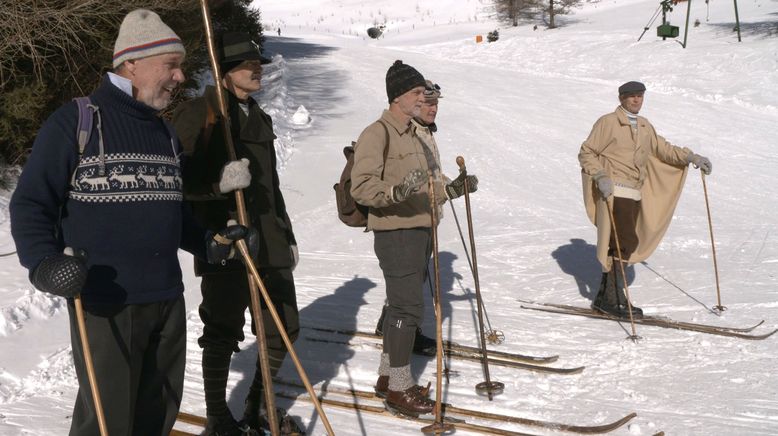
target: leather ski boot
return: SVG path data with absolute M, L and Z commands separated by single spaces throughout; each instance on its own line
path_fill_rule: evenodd
M 375 330 L 375 334 L 380 337 L 384 336 L 383 335 L 383 325 L 386 314 L 387 308 L 386 304 L 383 305 L 382 311 L 377 323 Z
M 614 265 L 611 271 L 607 273 L 603 273 L 601 284 L 597 295 L 591 306 L 594 310 L 620 318 L 629 318 L 629 311 L 623 289 L 624 282 L 620 273 L 618 275 L 614 270 L 618 267 Z M 632 318 L 642 318 L 643 314 L 642 310 L 636 306 L 632 306 Z
M 247 398 L 246 402 L 246 406 L 243 417 L 239 423 L 252 432 L 247 435 L 268 436 L 272 435 L 263 400 L 257 401 L 251 398 Z M 285 409 L 277 407 L 276 414 L 279 425 L 279 434 L 287 436 L 303 436 L 307 433 L 299 426 L 292 416 L 288 415 Z
M 221 416 L 207 416 L 207 421 L 204 434 L 206 436 L 256 436 L 259 434 L 251 431 L 248 426 L 241 422 L 237 422 L 231 415 L 225 415 Z
M 386 395 L 385 404 L 388 410 L 409 416 L 416 417 L 420 415 L 430 414 L 434 410 L 435 402 L 424 396 L 422 396 L 418 389 L 418 384 L 403 391 L 398 391 L 388 390 Z
M 389 391 L 388 387 L 389 383 L 389 376 L 379 376 L 374 386 L 374 390 L 377 397 L 385 399 Z M 426 397 L 429 395 L 431 383 L 427 383 L 429 384 L 425 387 L 419 385 L 415 385 L 410 389 L 416 389 L 421 396 Z
M 643 317 L 643 310 L 633 305 L 628 306 L 625 291 L 625 282 L 624 277 L 622 277 L 621 271 L 626 271 L 627 267 L 627 263 L 624 263 L 624 268 L 619 270 L 616 274 L 616 285 L 619 308 L 623 314 L 622 317 L 627 318 L 629 317 L 629 306 L 632 310 L 632 318 L 639 319 Z M 617 268 L 615 264 L 613 268 Z
M 597 294 L 591 306 L 592 309 L 608 314 L 616 316 L 620 316 L 618 307 L 619 303 L 615 290 L 615 279 L 613 270 L 602 274 L 601 283 Z
M 423 335 L 420 328 L 417 327 L 414 341 L 413 352 L 414 354 L 426 356 L 435 356 L 437 352 L 437 341 L 434 339 L 427 336 Z

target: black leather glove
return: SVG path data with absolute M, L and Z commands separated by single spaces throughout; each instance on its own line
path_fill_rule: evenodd
M 72 298 L 80 293 L 87 279 L 88 271 L 85 263 L 87 256 L 86 252 L 80 249 L 74 250 L 67 248 L 65 253 L 52 255 L 43 259 L 33 271 L 31 275 L 31 282 L 38 289 L 42 291 L 67 298 Z
M 451 199 L 457 198 L 465 194 L 465 179 L 467 180 L 468 188 L 468 193 L 472 193 L 477 191 L 478 180 L 475 175 L 469 175 L 465 176 L 465 173 L 460 173 L 459 176 L 445 187 L 448 198 Z
M 241 225 L 228 223 L 227 227 L 221 230 L 208 239 L 206 246 L 207 261 L 212 264 L 218 264 L 225 265 L 227 260 L 232 259 L 240 258 L 240 252 L 235 248 L 233 243 L 238 240 L 243 239 L 247 246 L 251 256 L 255 261 L 258 257 L 260 244 L 259 235 L 256 229 L 246 227 Z
M 247 236 L 244 239 L 251 257 L 254 262 L 255 266 L 258 265 L 259 254 L 260 248 L 260 237 L 259 233 L 255 227 L 249 227 Z M 239 257 L 242 257 L 239 252 Z

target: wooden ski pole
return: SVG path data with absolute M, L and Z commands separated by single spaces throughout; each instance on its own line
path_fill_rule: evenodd
M 98 421 L 99 428 L 101 436 L 108 436 L 108 432 L 104 413 L 100 396 L 89 344 L 86 327 L 83 307 L 80 295 L 74 296 L 74 303 L 79 334 L 89 382 L 92 396 Z
M 264 326 L 262 319 L 262 313 L 256 284 L 261 284 L 261 280 L 257 274 L 252 282 L 252 275 L 248 275 L 251 303 L 258 347 L 258 356 L 263 383 L 265 402 L 268 420 L 272 436 L 278 436 L 280 427 L 278 421 L 275 405 L 275 395 L 273 387 Z M 237 160 L 235 149 L 232 141 L 231 124 L 226 104 L 226 100 L 221 82 L 222 77 L 216 53 L 213 29 L 207 0 L 200 1 L 204 25 L 207 47 L 213 74 L 222 123 L 222 129 L 229 160 Z M 250 223 L 245 207 L 245 202 L 242 190 L 235 190 L 234 194 L 239 223 L 244 226 L 249 227 Z M 250 255 L 244 255 L 243 259 L 247 265 L 252 262 Z M 286 333 L 283 324 L 276 322 L 280 333 Z M 266 301 L 269 310 L 274 308 L 272 302 Z
M 283 323 L 278 314 L 267 291 L 256 267 L 252 261 L 248 248 L 244 240 L 238 240 L 236 243 L 248 269 L 250 274 L 258 285 L 262 296 L 274 321 L 278 328 L 285 345 L 301 379 L 326 429 L 328 434 L 334 436 L 335 434 L 322 407 L 305 371 L 302 366 L 296 352 L 288 335 L 283 328 Z
M 708 196 L 705 175 L 701 170 L 700 173 L 704 190 L 704 194 L 708 220 L 711 244 L 715 276 L 717 296 L 717 305 L 713 307 L 719 311 L 723 311 L 727 309 L 721 302 L 720 286 L 716 252 L 713 232 L 711 215 Z
M 435 196 L 433 177 L 430 175 L 428 184 L 429 188 L 428 191 L 430 203 L 432 252 L 435 280 L 434 293 L 434 297 L 433 301 L 436 321 L 436 362 L 437 366 L 436 371 L 436 389 L 435 420 L 433 424 L 426 426 L 420 430 L 424 433 L 429 433 L 440 434 L 452 431 L 454 429 L 454 425 L 450 423 L 444 423 L 442 413 L 442 359 L 443 350 L 442 339 L 442 315 L 440 297 L 440 276 L 438 246 L 437 231 L 437 212 L 438 208 Z
M 460 169 L 460 173 L 464 178 L 464 194 L 469 235 L 472 259 L 472 269 L 475 285 L 480 338 L 482 364 L 485 377 L 485 381 L 476 385 L 476 392 L 480 394 L 486 393 L 491 402 L 493 399 L 493 395 L 498 395 L 502 393 L 504 389 L 504 384 L 500 382 L 491 381 L 490 376 L 488 358 L 488 354 L 484 330 L 483 311 L 483 302 L 480 290 L 480 284 L 478 272 L 476 251 L 469 195 L 469 187 L 467 179 L 467 172 L 463 156 L 457 156 L 456 162 Z
M 628 338 L 635 342 L 641 338 L 636 334 L 636 329 L 632 311 L 631 299 L 630 297 L 624 266 L 624 261 L 622 258 L 619 239 L 613 212 L 610 199 L 605 200 L 611 223 L 611 228 L 614 235 L 614 239 L 616 243 L 616 249 L 618 256 L 619 265 L 624 285 L 624 292 L 626 297 L 632 333 Z M 617 290 L 617 292 L 621 292 L 621 290 Z
M 435 289 L 428 267 L 427 272 L 427 278 L 428 284 L 433 302 L 435 301 Z M 448 386 L 450 383 L 450 369 L 446 360 L 443 358 L 443 373 L 446 379 L 446 385 Z M 439 266 L 438 268 L 438 276 L 439 274 Z M 434 271 L 434 265 L 433 268 Z M 442 338 L 441 341 L 442 344 Z

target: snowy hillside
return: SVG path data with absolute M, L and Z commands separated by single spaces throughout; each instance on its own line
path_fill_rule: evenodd
M 778 335 L 755 341 L 638 325 L 639 343 L 626 340 L 630 325 L 521 309 L 519 299 L 588 307 L 599 282 L 599 267 L 594 257 L 595 231 L 583 211 L 577 152 L 596 118 L 616 108 L 618 84 L 639 79 L 649 87 L 642 112 L 669 141 L 709 157 L 715 168 L 707 179 L 724 313 L 715 316 L 716 287 L 703 188 L 698 170 L 691 169 L 670 229 L 653 257 L 631 269 L 630 293 L 645 313 L 690 322 L 742 327 L 766 320 L 753 334 L 778 329 L 778 153 L 775 130 L 778 125 L 778 0 L 739 0 L 742 42 L 736 42 L 733 1 L 692 2 L 690 22 L 702 23 L 689 29 L 687 48 L 656 37 L 655 24 L 636 42 L 660 2 L 653 0 L 600 0 L 558 19 L 562 27 L 547 31 L 542 23 L 527 22 L 516 28 L 497 23 L 488 0 L 257 0 L 266 25 L 267 51 L 275 61 L 266 71 L 260 102 L 275 120 L 282 186 L 302 255 L 295 274 L 302 325 L 373 331 L 384 297 L 383 279 L 372 249 L 372 237 L 337 221 L 332 188 L 345 162 L 340 151 L 386 108 L 385 72 L 395 59 L 402 59 L 442 86 L 437 138 L 445 173 L 456 176 L 455 156 L 461 155 L 481 181 L 472 201 L 480 280 L 489 322 L 507 338 L 495 350 L 539 356 L 560 355 L 552 368 L 586 367 L 579 375 L 551 375 L 498 366 L 490 367 L 492 379 L 505 383 L 506 391 L 491 402 L 475 394 L 474 386 L 484 380 L 479 363 L 448 360 L 452 374 L 443 399 L 457 406 L 521 417 L 582 425 L 604 424 L 636 411 L 637 416 L 613 435 L 778 435 Z M 33 290 L 15 255 L 0 258 L 0 436 L 66 434 L 76 388 L 63 301 Z M 455 217 L 467 238 L 463 200 L 446 207 L 439 234 L 444 338 L 463 344 L 477 345 L 474 286 Z M 369 390 L 375 381 L 379 354 L 372 341 L 303 329 L 295 347 L 314 385 Z M 200 281 L 191 274 L 191 257 L 182 253 L 189 323 L 187 372 L 182 411 L 204 414 L 198 336 L 203 328 L 197 313 Z M 418 434 L 419 424 L 391 418 L 324 407 L 338 435 Z M 256 345 L 249 339 L 232 362 L 229 404 L 239 416 L 253 367 Z M 325 429 L 308 402 L 278 399 L 317 436 Z M 14 250 L 8 215 L 9 191 L 0 193 L 0 255 Z M 435 380 L 435 360 L 415 356 L 411 367 L 422 382 Z M 502 429 L 531 434 L 571 434 L 515 424 L 498 424 Z M 687 5 L 681 2 L 669 16 L 683 30 Z M 475 36 L 500 28 L 498 42 L 476 44 Z M 424 330 L 430 336 L 435 329 L 432 306 L 428 299 Z M 385 23 L 384 37 L 368 39 L 366 28 Z M 281 370 L 285 380 L 298 378 L 289 360 Z M 325 343 L 320 339 L 351 340 L 353 344 Z

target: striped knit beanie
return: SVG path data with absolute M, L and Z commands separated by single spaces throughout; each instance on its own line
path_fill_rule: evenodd
M 167 53 L 178 53 L 185 54 L 185 49 L 181 40 L 171 28 L 164 23 L 156 13 L 145 9 L 138 9 L 128 13 L 123 20 L 114 46 L 113 59 L 113 68 L 117 67 L 126 61 Z
M 424 77 L 414 68 L 405 64 L 400 60 L 396 60 L 392 66 L 388 69 L 386 76 L 386 88 L 389 104 L 397 97 L 418 86 L 425 87 L 426 83 Z

